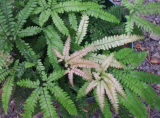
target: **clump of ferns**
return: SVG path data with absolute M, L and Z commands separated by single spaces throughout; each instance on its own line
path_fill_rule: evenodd
M 78 99 L 88 94 L 92 89 L 96 89 L 96 93 L 97 95 L 98 101 L 101 111 L 103 111 L 105 106 L 105 93 L 106 93 L 116 113 L 118 113 L 119 102 L 117 97 L 117 93 L 123 97 L 124 99 L 125 97 L 125 93 L 121 85 L 118 81 L 112 74 L 106 72 L 109 66 L 116 68 L 120 68 L 118 69 L 124 68 L 124 65 L 123 65 L 115 59 L 113 54 L 110 54 L 110 56 L 100 55 L 96 55 L 102 57 L 101 63 L 98 63 L 97 60 L 91 59 L 87 59 L 88 53 L 90 52 L 93 59 L 95 54 L 91 51 L 96 51 L 101 49 L 104 50 L 109 49 L 112 47 L 116 47 L 132 41 L 137 40 L 142 38 L 141 36 L 133 35 L 118 35 L 120 36 L 106 37 L 101 40 L 98 40 L 87 46 L 81 50 L 77 51 L 70 55 L 69 56 L 71 38 L 68 36 L 63 49 L 63 54 L 62 54 L 57 50 L 53 47 L 53 51 L 58 58 L 59 58 L 58 62 L 60 62 L 64 61 L 66 70 L 64 74 L 68 74 L 68 77 L 71 85 L 74 86 L 73 78 L 73 74 L 75 74 L 84 78 L 88 81 L 79 91 L 77 98 Z M 87 33 L 87 29 L 89 17 L 87 15 L 83 15 L 79 27 L 77 31 L 77 35 L 75 38 L 75 43 L 79 45 L 82 41 Z M 83 59 L 84 55 L 85 56 L 87 57 Z

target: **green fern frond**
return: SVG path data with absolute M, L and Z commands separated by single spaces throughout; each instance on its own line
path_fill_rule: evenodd
M 33 9 L 35 10 L 31 13 L 33 14 L 37 14 L 41 13 L 44 9 L 43 7 L 37 7 Z
M 24 37 L 31 36 L 35 35 L 41 32 L 41 28 L 34 26 L 30 27 L 26 27 L 28 28 L 22 30 L 18 32 L 18 36 L 20 37 Z
M 8 76 L 10 72 L 10 71 L 7 70 L 9 69 L 4 69 L 0 70 L 0 84 L 6 77 L 7 76 Z
M 35 89 L 26 101 L 25 100 L 24 109 L 25 109 L 23 114 L 21 115 L 25 118 L 31 118 L 32 117 L 32 113 L 33 113 L 35 108 L 34 107 L 38 104 L 36 104 L 40 94 L 40 88 L 36 88 L 38 89 Z
M 136 15 L 137 13 L 140 14 L 150 15 L 153 14 L 160 14 L 160 6 L 159 8 L 160 4 L 159 2 L 155 3 L 154 2 L 150 2 L 144 5 L 141 5 L 140 7 L 136 9 Z
M 37 0 L 29 0 L 29 1 L 25 7 L 24 8 L 24 9 L 19 12 L 17 16 L 18 21 L 17 22 L 15 26 L 15 33 L 18 34 L 18 32 L 23 26 L 27 19 L 30 15 L 36 6 L 37 2 Z
M 52 95 L 53 93 L 55 97 L 58 101 L 58 102 L 62 104 L 65 108 L 71 115 L 75 115 L 76 116 L 77 115 L 77 111 L 76 107 L 74 103 L 71 99 L 66 92 L 63 91 L 60 87 L 53 83 L 49 83 L 46 85 L 48 88 L 52 93 Z
M 53 47 L 60 52 L 62 52 L 63 48 L 63 43 L 60 36 L 59 35 L 55 30 L 53 27 L 53 26 L 50 25 L 45 28 L 43 28 L 43 30 L 45 34 L 48 38 L 47 39 L 47 44 Z
M 106 99 L 105 97 L 105 104 L 104 102 L 105 107 L 104 105 L 104 110 L 102 111 L 102 115 L 103 114 L 105 118 L 111 118 L 112 116 L 111 112 L 110 111 L 110 107 L 107 100 Z M 99 104 L 98 95 L 97 97 L 96 90 L 94 90 L 94 96 L 97 103 Z M 99 106 L 100 106 L 101 105 L 99 105 Z
M 33 47 L 34 52 L 37 54 L 37 53 L 41 53 L 42 51 L 42 49 L 43 51 L 46 45 L 46 40 L 44 36 L 42 36 L 38 38 L 37 41 Z
M 9 34 L 9 30 L 10 30 L 8 26 L 7 27 L 7 23 L 4 15 L 2 11 L 1 10 L 0 8 L 0 32 L 1 36 L 0 34 L 1 38 L 3 35 L 3 39 L 6 39 Z
M 47 54 L 49 58 L 49 60 L 55 70 L 57 70 L 61 68 L 58 63 L 57 57 L 56 56 L 53 51 L 53 49 L 54 47 L 50 45 L 48 45 L 47 52 Z
M 132 91 L 140 96 L 141 96 L 142 99 L 146 101 L 146 103 L 152 106 L 152 105 L 159 110 L 160 110 L 160 105 L 159 107 L 160 101 L 160 97 L 157 96 L 157 94 L 150 85 L 143 83 L 138 80 L 131 77 L 127 74 L 124 74 L 122 70 L 120 73 L 120 70 L 116 70 L 114 73 L 114 76 L 121 81 L 122 84 L 126 87 L 131 89 Z M 149 96 L 151 97 L 148 97 Z
M 111 14 L 100 9 L 90 9 L 85 12 L 85 13 L 90 16 L 92 16 L 96 18 L 99 18 L 103 20 L 115 23 L 119 23 L 120 22 L 116 17 Z
M 130 75 L 134 78 L 140 81 L 148 83 L 153 83 L 160 84 L 160 79 L 158 75 L 151 74 L 146 72 L 140 71 L 130 71 L 129 74 Z
M 69 34 L 69 32 L 66 26 L 65 26 L 63 21 L 56 12 L 53 12 L 51 15 L 53 22 L 57 28 L 62 34 L 67 35 Z
M 126 56 L 131 54 L 133 51 L 133 49 L 129 48 L 124 48 L 118 51 L 119 52 L 114 52 L 114 56 L 117 60 L 121 60 L 125 58 Z
M 89 83 L 90 82 L 85 82 L 85 84 L 79 89 L 76 99 L 79 100 L 84 96 L 85 96 L 85 91 Z
M 49 9 L 47 10 L 42 11 L 42 12 L 39 17 L 39 23 L 41 27 L 42 27 L 44 23 L 48 20 L 51 14 L 51 10 Z
M 105 118 L 111 118 L 112 116 L 111 112 L 110 111 L 110 106 L 107 100 L 106 99 L 105 97 L 105 104 L 104 102 L 105 106 L 104 109 L 102 113 Z
M 40 84 L 40 81 L 39 80 L 35 81 L 32 81 L 28 79 L 23 80 L 25 79 L 18 81 L 17 84 L 22 87 L 31 88 L 38 88 Z
M 77 32 L 76 39 L 75 43 L 79 44 L 79 46 L 82 41 L 87 32 L 88 23 L 89 21 L 88 22 L 89 18 L 87 15 L 83 15 L 81 19 L 81 21 Z
M 62 76 L 63 77 L 64 72 L 65 74 L 65 70 L 57 70 L 59 71 L 54 71 L 54 72 L 50 74 L 47 80 L 47 82 L 49 82 L 50 84 L 50 82 L 59 80 Z
M 5 112 L 5 114 L 7 114 L 9 101 L 10 100 L 10 96 L 12 92 L 12 89 L 14 88 L 12 88 L 14 84 L 14 79 L 15 73 L 13 73 L 11 77 L 10 75 L 6 80 L 3 88 L 2 96 L 2 100 L 3 108 Z
M 53 7 L 57 4 L 57 0 L 48 0 L 48 3 L 47 3 L 49 7 Z
M 50 93 L 46 90 L 48 89 L 42 88 L 41 89 L 41 93 L 39 99 L 40 105 L 43 111 L 43 117 L 46 118 L 50 118 L 48 117 L 55 118 L 57 117 L 56 109 L 53 107 L 52 103 L 53 104 L 51 97 L 49 94 Z
M 147 52 L 148 54 L 147 50 L 146 52 L 133 52 L 133 49 L 128 48 L 124 48 L 118 51 L 119 52 L 114 52 L 115 57 L 114 55 L 114 57 L 123 64 L 126 65 L 127 64 L 131 64 L 132 65 L 132 69 L 133 69 L 138 66 L 140 65 L 140 62 L 141 64 L 146 57 Z
M 14 23 L 15 25 L 14 19 L 12 13 L 12 6 L 13 8 L 12 3 L 10 0 L 1 0 L 1 2 L 0 6 L 2 10 L 2 11 L 5 15 L 6 22 L 8 26 L 9 29 L 8 34 L 11 34 L 14 30 Z
M 91 44 L 96 46 L 94 49 L 94 51 L 99 50 L 107 50 L 111 48 L 123 45 L 127 43 L 139 40 L 144 38 L 144 36 L 132 35 L 127 35 L 123 34 L 123 35 L 116 36 L 106 37 L 100 40 L 95 41 Z
M 160 27 L 156 25 L 155 24 L 148 21 L 147 20 L 140 17 L 135 16 L 137 15 L 132 15 L 131 19 L 132 17 L 132 19 L 138 27 L 142 28 L 146 31 L 150 33 L 154 33 L 160 36 Z
M 78 25 L 75 13 L 69 13 L 68 17 L 69 15 L 69 22 L 71 26 L 72 26 L 75 31 L 77 30 Z
M 43 65 L 40 58 L 39 60 L 38 58 L 37 63 L 36 67 L 37 65 L 36 69 L 42 74 L 42 72 L 46 71 L 45 70 L 45 67 Z
M 146 56 L 148 52 L 134 52 L 132 53 L 131 53 L 125 56 L 123 59 L 119 60 L 117 61 L 119 61 L 123 64 L 126 65 L 127 64 L 131 64 L 131 66 L 133 69 L 140 65 L 146 57 Z
M 127 16 L 126 15 L 127 21 L 125 24 L 125 30 L 128 35 L 129 35 L 133 32 L 134 24 L 131 17 Z
M 145 1 L 143 0 L 134 0 L 134 4 L 143 6 L 144 5 L 140 5 Z
M 25 62 L 25 68 L 30 68 L 36 65 L 35 63 Z
M 129 1 L 127 0 L 122 0 L 122 4 L 127 8 L 131 10 L 134 9 L 135 6 Z
M 128 89 L 125 90 L 125 91 L 127 98 L 125 99 L 119 96 L 120 103 L 121 103 L 128 109 L 129 109 L 132 114 L 137 118 L 146 118 L 148 115 L 146 107 L 144 105 L 140 100 L 136 94 L 132 92 Z
M 74 11 L 72 12 L 77 12 L 87 10 L 93 8 L 98 8 L 96 9 L 101 8 L 101 6 L 93 2 L 85 2 L 71 1 L 65 1 L 67 2 L 62 2 L 58 4 L 54 7 L 52 8 L 53 10 L 54 11 L 58 13 L 70 12 Z
M 23 63 L 20 63 L 18 67 L 17 67 L 15 71 L 16 71 L 17 74 L 16 74 L 18 78 L 21 78 L 26 70 L 25 66 L 25 62 L 21 62 Z
M 25 57 L 28 62 L 35 62 L 36 60 L 36 56 L 34 55 L 36 55 L 34 51 L 30 48 L 29 44 L 24 42 L 23 40 L 16 40 L 15 43 L 16 41 L 16 45 L 19 50 L 24 57 Z
M 45 9 L 49 8 L 48 7 L 48 3 L 47 5 L 46 0 L 38 0 L 38 4 Z

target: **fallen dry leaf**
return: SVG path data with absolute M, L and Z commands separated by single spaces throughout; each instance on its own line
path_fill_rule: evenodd
M 153 64 L 160 64 L 160 58 L 156 57 L 151 57 L 150 63 L 151 62 Z
M 34 116 L 32 117 L 35 118 L 42 118 L 43 117 L 43 113 L 41 112 L 40 112 Z
M 146 47 L 148 48 L 142 47 L 142 46 L 138 41 L 134 46 L 135 49 L 139 49 L 143 51 L 147 50 L 151 52 L 153 52 L 150 48 Z

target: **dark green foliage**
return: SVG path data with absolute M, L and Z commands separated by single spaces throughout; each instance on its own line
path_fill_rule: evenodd
M 107 50 L 127 43 L 142 39 L 144 36 L 137 36 L 139 29 L 142 28 L 149 32 L 159 34 L 159 27 L 137 16 L 139 13 L 150 14 L 154 13 L 159 14 L 158 4 L 148 3 L 144 6 L 140 7 L 144 0 L 136 0 L 134 5 L 128 1 L 124 0 L 124 7 L 113 6 L 104 10 L 104 0 L 79 0 L 75 1 L 67 0 L 17 0 L 12 3 L 11 0 L 1 0 L 0 3 L 0 79 L 2 91 L 2 105 L 6 115 L 11 97 L 15 98 L 17 104 L 19 104 L 22 99 L 26 100 L 24 104 L 24 112 L 22 113 L 22 117 L 27 118 L 31 118 L 38 112 L 42 110 L 44 118 L 52 117 L 53 118 L 57 117 L 57 110 L 60 109 L 60 113 L 62 117 L 71 118 L 77 116 L 84 118 L 88 118 L 92 114 L 99 109 L 101 102 L 95 92 L 86 95 L 86 88 L 89 84 L 89 82 L 94 80 L 93 73 L 107 57 L 113 50 Z M 147 52 L 135 52 L 131 49 L 126 48 L 114 53 L 114 61 L 110 64 L 121 63 L 121 69 L 117 69 L 112 66 L 105 72 L 112 74 L 122 85 L 126 95 L 126 99 L 118 94 L 120 114 L 123 117 L 129 118 L 131 114 L 138 118 L 147 118 L 147 113 L 146 108 L 141 101 L 144 100 L 147 104 L 160 110 L 160 99 L 148 83 L 160 83 L 159 77 L 155 75 L 139 71 L 134 70 L 145 58 Z M 104 98 L 104 110 L 101 110 L 102 117 L 107 118 L 112 118 L 111 108 L 114 106 L 110 101 L 106 95 Z M 66 61 L 73 53 L 76 59 L 66 65 Z M 75 85 L 71 86 L 67 80 L 72 78 L 72 72 L 77 74 L 73 76 Z M 89 73 L 92 79 L 88 81 L 80 76 Z M 126 24 L 123 19 L 127 12 L 127 10 L 123 7 L 129 8 L 129 12 Z M 94 96 L 96 102 L 92 103 L 88 103 L 90 96 Z M 65 44 L 66 35 L 71 37 L 71 41 Z M 86 47 L 89 45 L 94 45 L 92 50 L 87 51 Z M 59 108 L 54 108 L 53 104 L 56 100 Z M 68 78 L 65 74 L 67 71 L 71 72 Z M 129 34 L 134 31 L 132 35 L 126 35 L 125 31 Z M 57 57 L 61 57 L 63 61 L 57 59 Z M 99 65 L 92 68 L 92 64 Z M 134 27 L 134 23 L 139 27 L 140 28 Z M 53 52 L 55 48 L 58 52 L 57 53 Z M 104 50 L 103 56 L 100 50 Z M 83 73 L 83 69 L 86 69 L 86 73 Z M 148 6 L 152 10 L 147 10 Z M 88 55 L 83 53 L 90 52 Z M 82 57 L 86 55 L 85 60 Z M 154 9 L 154 5 L 158 10 Z M 68 57 L 63 58 L 68 54 Z M 95 58 L 96 59 L 89 59 L 87 58 Z M 82 20 L 80 21 L 81 16 L 82 16 Z M 79 28 L 77 27 L 80 22 Z M 84 16 L 87 19 L 83 19 Z M 75 66 L 77 63 L 78 67 Z

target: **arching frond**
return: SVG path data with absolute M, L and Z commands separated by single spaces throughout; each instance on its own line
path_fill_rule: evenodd
M 103 70 L 107 70 L 111 63 L 114 55 L 113 53 L 109 55 L 104 61 L 101 65 L 101 66 Z
M 39 99 L 40 105 L 43 111 L 43 117 L 48 118 L 49 117 L 53 118 L 57 117 L 56 109 L 54 108 L 52 104 L 53 104 L 51 97 L 49 94 L 48 90 L 45 88 L 41 88 L 41 93 Z
M 96 80 L 94 80 L 90 82 L 87 86 L 85 90 L 85 95 L 86 95 L 91 91 L 97 86 L 99 82 Z
M 107 57 L 108 56 L 99 54 L 93 53 L 91 53 L 89 54 L 84 58 L 92 61 L 93 61 L 97 63 L 101 63 L 100 64 L 104 62 L 105 59 L 106 61 Z M 110 64 L 110 67 L 117 68 L 123 68 L 126 66 L 123 65 L 118 61 L 114 58 L 113 58 Z
M 159 8 L 160 4 L 159 2 L 156 3 L 152 2 L 148 2 L 150 3 L 147 3 L 144 5 L 139 6 L 136 10 L 136 13 L 139 14 L 151 15 L 152 14 L 160 14 L 160 6 Z M 139 2 L 139 1 L 138 0 L 138 2 Z
M 37 2 L 37 0 L 30 0 L 24 8 L 24 9 L 19 12 L 17 16 L 18 21 L 17 22 L 15 26 L 15 31 L 17 35 L 18 32 L 23 26 L 29 16 L 32 12 L 36 6 Z
M 71 65 L 74 65 L 71 67 L 78 68 L 76 67 L 90 68 L 94 68 L 98 69 L 99 67 L 100 66 L 96 63 L 88 60 L 79 59 L 75 61 L 72 61 Z
M 21 37 L 32 36 L 37 34 L 41 32 L 41 28 L 34 26 L 32 27 L 27 27 L 27 28 L 22 30 L 18 32 L 18 36 Z
M 138 27 L 142 28 L 146 31 L 152 33 L 154 33 L 160 36 L 160 27 L 156 25 L 155 24 L 148 21 L 147 20 L 140 17 L 137 17 L 135 14 L 134 16 L 133 14 L 132 19 Z
M 49 18 L 51 14 L 51 10 L 49 9 L 47 10 L 42 11 L 42 12 L 39 17 L 39 23 L 41 27 L 44 25 L 44 24 Z
M 66 70 L 57 70 L 59 71 L 54 71 L 54 72 L 50 74 L 47 80 L 48 83 L 50 83 L 50 82 L 59 80 L 62 76 L 63 78 L 63 75 L 65 71 Z
M 69 15 L 69 22 L 71 26 L 72 26 L 75 31 L 77 31 L 78 24 L 77 21 L 75 13 L 69 13 L 68 17 Z
M 96 46 L 93 45 L 89 46 L 81 50 L 75 52 L 71 55 L 70 56 L 67 61 L 68 61 L 68 63 L 74 60 L 79 59 L 86 55 L 88 52 L 92 51 L 95 47 Z
M 9 69 L 4 69 L 0 70 L 0 82 L 4 80 L 5 78 L 5 77 L 9 75 L 10 71 L 7 70 Z
M 18 81 L 17 84 L 22 87 L 33 88 L 38 88 L 39 84 L 40 86 L 40 81 L 39 80 L 35 81 L 32 81 L 28 79 L 23 80 L 25 79 Z
M 85 82 L 85 84 L 79 89 L 76 99 L 79 100 L 84 96 L 85 96 L 85 92 L 84 92 L 89 84 L 89 82 Z
M 67 60 L 69 56 L 70 45 L 71 39 L 70 41 L 70 37 L 69 35 L 65 43 L 63 51 L 63 55 L 65 60 Z
M 6 0 L 1 0 L 1 2 L 0 6 L 2 11 L 4 15 L 6 20 L 4 21 L 6 21 L 6 25 L 7 25 L 9 29 L 7 30 L 10 30 L 6 33 L 9 35 L 14 31 L 14 24 L 15 24 L 12 12 L 12 6 L 13 8 L 12 3 L 12 1 Z M 4 22 L 3 20 L 2 22 Z
M 48 5 L 46 1 L 47 0 L 38 0 L 38 4 L 45 9 L 47 9 Z
M 34 51 L 30 48 L 29 44 L 24 42 L 24 41 L 19 39 L 19 40 L 14 41 L 16 42 L 17 49 L 18 48 L 21 53 L 26 59 L 28 62 L 35 62 L 36 58 L 36 56 L 34 55 L 36 55 Z
M 89 17 L 87 15 L 83 15 L 81 21 L 77 32 L 76 41 L 75 42 L 80 45 L 80 44 L 82 41 L 87 32 L 88 23 Z
M 92 45 L 93 45 L 97 46 L 94 48 L 94 51 L 99 50 L 107 50 L 111 48 L 123 45 L 127 43 L 136 41 L 144 38 L 143 36 L 133 35 L 127 35 L 123 34 L 123 35 L 116 36 L 106 37 L 101 40 L 98 40 L 92 43 Z
M 158 75 L 156 75 L 149 73 L 141 71 L 130 71 L 129 74 L 130 75 L 134 78 L 143 82 L 150 83 L 155 83 L 160 84 L 160 79 Z
M 2 37 L 3 35 L 3 39 L 6 39 L 9 34 L 10 33 L 8 33 L 10 29 L 9 28 L 7 25 L 7 23 L 4 15 L 2 11 L 1 10 L 0 8 L 0 36 Z
M 87 10 L 93 8 L 98 8 L 96 9 L 101 8 L 101 6 L 93 2 L 86 2 L 72 1 L 65 1 L 67 2 L 60 3 L 56 5 L 56 6 L 52 8 L 55 12 L 61 13 L 75 11 L 73 12 L 77 12 Z
M 6 115 L 7 113 L 9 104 L 8 106 L 9 103 L 10 97 L 10 96 L 12 92 L 12 89 L 14 88 L 12 88 L 14 84 L 13 85 L 14 81 L 14 78 L 15 74 L 12 74 L 12 76 L 10 76 L 6 79 L 3 89 L 2 96 L 2 100 L 3 108 L 5 112 Z
M 113 15 L 109 13 L 104 11 L 101 9 L 90 9 L 85 12 L 85 13 L 90 16 L 92 16 L 96 18 L 99 18 L 103 20 L 115 23 L 119 23 L 120 21 Z
M 131 17 L 127 16 L 126 15 L 127 21 L 125 24 L 125 32 L 129 35 L 131 35 L 132 31 L 133 33 L 134 24 Z
M 144 104 L 141 102 L 136 94 L 132 92 L 128 89 L 126 89 L 126 91 L 125 91 L 127 96 L 126 99 L 123 98 L 119 96 L 118 99 L 119 97 L 120 103 L 121 103 L 127 108 L 131 110 L 129 111 L 133 114 L 134 114 L 135 117 L 140 118 L 138 117 L 142 118 L 146 118 L 148 115 L 147 110 Z
M 54 93 L 55 98 L 57 99 L 59 103 L 61 103 L 64 107 L 69 113 L 69 114 L 77 116 L 75 115 L 77 115 L 77 111 L 76 107 L 74 103 L 71 99 L 66 92 L 63 91 L 60 87 L 55 84 L 51 83 L 48 83 L 48 85 L 46 85 L 49 90 L 50 90 L 53 95 Z
M 63 21 L 56 12 L 52 12 L 51 16 L 52 18 L 52 20 L 55 25 L 60 32 L 65 35 L 69 35 L 69 32 L 66 26 L 65 26 Z
M 96 89 L 97 96 L 99 103 L 101 111 L 105 110 L 104 109 L 105 97 L 105 92 L 103 84 L 103 81 L 99 81 L 101 82 L 98 82 L 98 85 Z
M 107 73 L 103 73 L 102 77 L 106 83 L 107 82 L 110 81 L 115 88 L 118 93 L 124 98 L 126 97 L 125 93 L 123 89 L 123 88 L 116 78 L 113 78 L 115 77 L 111 74 Z
M 105 91 L 107 95 L 111 102 L 111 104 L 112 104 L 114 109 L 116 113 L 118 113 L 118 109 L 119 105 L 118 104 L 119 102 L 118 101 L 117 94 L 115 88 L 116 87 L 113 87 L 112 83 L 110 83 L 109 81 L 105 83 L 103 83 L 103 85 L 105 89 Z
M 25 102 L 24 106 L 24 110 L 25 110 L 23 114 L 21 115 L 25 118 L 29 118 L 32 117 L 32 113 L 34 112 L 34 107 L 35 107 L 37 102 L 39 98 L 40 92 L 40 88 L 37 88 L 37 90 L 36 88 Z

